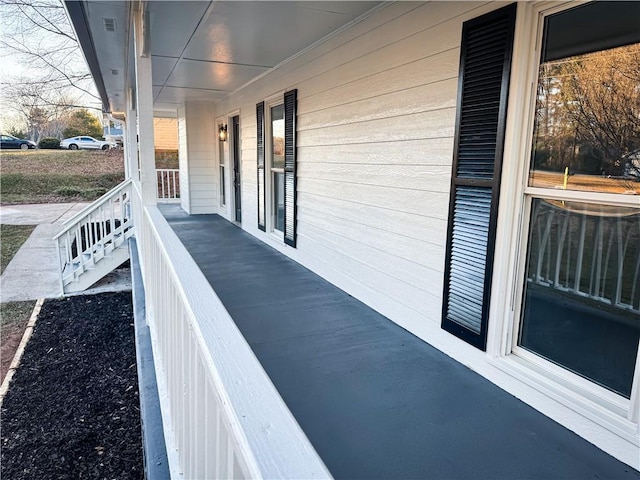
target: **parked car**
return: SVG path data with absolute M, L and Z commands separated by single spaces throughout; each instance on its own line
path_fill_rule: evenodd
M 79 136 L 75 137 L 64 139 L 60 142 L 60 148 L 73 150 L 82 149 L 87 149 L 106 150 L 116 146 L 116 144 L 105 141 L 96 140 L 95 138 L 87 136 Z
M 10 135 L 6 135 L 2 134 L 4 135 L 0 135 L 0 148 L 5 149 L 20 149 L 24 150 L 37 148 L 36 143 L 29 140 L 23 139 L 19 139 Z

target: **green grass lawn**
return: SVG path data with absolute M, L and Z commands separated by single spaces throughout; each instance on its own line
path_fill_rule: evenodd
M 3 381 L 24 333 L 25 329 L 35 305 L 35 301 L 23 301 L 19 302 L 9 302 L 0 304 L 0 329 L 3 333 L 0 337 L 0 382 Z
M 36 225 L 0 225 L 0 273 L 4 272 L 6 267 L 22 245 L 28 238 L 34 229 Z
M 33 301 L 22 301 L 20 302 L 9 302 L 0 304 L 0 345 L 0 381 L 2 381 L 12 360 L 35 304 Z M 0 225 L 0 273 L 4 272 L 5 268 L 21 246 L 27 239 L 35 227 L 34 225 Z
M 53 203 L 76 201 L 93 201 L 124 180 L 124 168 L 122 150 L 101 151 L 32 150 L 27 151 L 1 151 L 0 156 L 0 204 Z

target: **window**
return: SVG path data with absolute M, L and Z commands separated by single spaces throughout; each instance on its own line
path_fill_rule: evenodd
M 282 104 L 270 108 L 271 136 L 270 162 L 271 182 L 271 226 L 272 230 L 284 233 L 284 105 Z
M 291 90 L 284 94 L 283 103 L 275 101 L 265 109 L 265 101 L 256 105 L 257 125 L 257 177 L 258 205 L 258 228 L 263 231 L 270 231 L 283 236 L 283 242 L 295 248 L 297 232 L 296 217 L 297 212 L 296 179 L 296 136 L 297 90 Z M 266 133 L 265 124 L 269 125 Z M 265 120 L 265 112 L 269 117 Z
M 225 184 L 226 180 L 225 172 L 225 168 L 224 164 L 221 164 L 219 168 L 220 170 L 220 205 L 225 207 L 226 203 L 226 188 Z
M 640 31 L 637 26 L 640 10 L 635 2 L 607 2 L 589 4 L 547 16 L 544 20 L 543 50 L 538 75 L 535 116 L 527 185 L 524 189 L 525 220 L 522 251 L 526 253 L 519 314 L 515 320 L 512 351 L 517 355 L 549 369 L 559 368 L 569 382 L 578 385 L 582 378 L 616 396 L 629 400 L 638 386 L 638 346 L 640 338 L 640 137 Z

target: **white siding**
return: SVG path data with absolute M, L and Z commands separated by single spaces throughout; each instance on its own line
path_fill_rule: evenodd
M 182 206 L 189 214 L 216 213 L 218 205 L 218 174 L 216 164 L 217 133 L 214 120 L 214 105 L 203 103 L 187 103 L 178 109 L 178 131 Z M 188 184 L 184 189 L 183 179 L 189 179 Z
M 419 4 L 402 2 L 385 7 L 232 95 L 220 107 L 224 112 L 240 109 L 242 130 L 243 208 L 243 227 L 319 273 L 404 326 L 416 326 L 415 334 L 426 321 L 440 323 L 443 275 L 457 88 L 457 77 L 462 22 L 496 7 L 477 3 L 437 3 Z M 291 88 L 298 88 L 298 247 L 294 251 L 256 228 L 256 134 L 255 103 Z
M 190 191 L 189 184 L 191 179 L 189 175 L 188 154 L 187 124 L 186 117 L 186 110 L 183 104 L 178 110 L 178 138 L 179 160 L 180 179 L 181 205 L 186 212 L 191 212 L 190 201 Z

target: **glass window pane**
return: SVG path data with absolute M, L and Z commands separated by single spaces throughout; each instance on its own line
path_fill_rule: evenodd
M 536 117 L 529 185 L 535 187 L 628 194 L 640 194 L 640 43 L 546 62 L 541 65 L 539 71 Z
M 225 168 L 222 164 L 220 167 L 220 197 L 221 205 L 225 206 L 226 202 L 226 196 L 225 175 Z
M 273 185 L 274 225 L 274 229 L 279 231 L 284 232 L 284 172 L 273 172 Z
M 533 198 L 528 249 L 526 281 L 519 342 L 520 346 L 626 397 L 630 396 L 640 333 L 640 213 L 639 209 Z
M 279 105 L 271 108 L 272 134 L 272 168 L 284 168 L 284 105 Z

